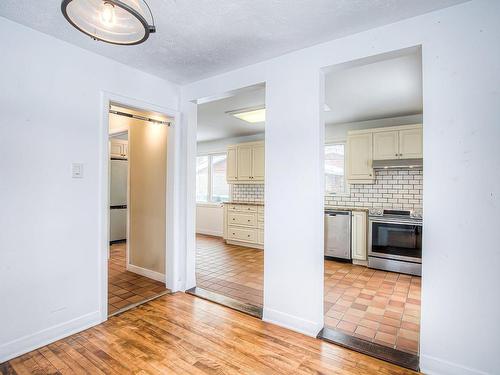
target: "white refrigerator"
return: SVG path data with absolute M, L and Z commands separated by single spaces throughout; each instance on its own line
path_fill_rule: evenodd
M 127 236 L 127 202 L 128 176 L 128 161 L 124 160 L 112 159 L 110 162 L 110 241 L 115 241 L 126 240 Z

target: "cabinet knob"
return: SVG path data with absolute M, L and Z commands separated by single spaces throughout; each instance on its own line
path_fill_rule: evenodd
M 400 155 L 396 153 L 395 156 L 399 156 Z

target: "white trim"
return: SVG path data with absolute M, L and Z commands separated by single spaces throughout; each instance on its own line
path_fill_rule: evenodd
M 420 357 L 420 368 L 423 373 L 431 375 L 488 375 L 488 373 L 480 370 L 468 367 L 455 363 L 450 362 L 443 359 L 437 358 L 432 356 L 421 354 Z
M 288 329 L 313 337 L 317 337 L 318 334 L 323 327 L 323 321 L 316 322 L 304 319 L 282 312 L 272 309 L 264 307 L 263 312 L 263 316 L 262 320 L 269 323 L 275 324 Z
M 44 346 L 60 339 L 82 331 L 101 323 L 100 315 L 100 311 L 94 311 L 71 320 L 42 330 L 37 332 L 8 342 L 0 346 L 0 364 L 18 356 Z
M 207 230 L 203 230 L 197 230 L 197 234 L 201 234 L 213 236 L 219 237 L 223 237 L 223 232 Z
M 164 274 L 151 270 L 137 266 L 128 263 L 126 267 L 128 271 L 144 276 L 157 281 L 164 282 L 166 281 L 165 274 Z

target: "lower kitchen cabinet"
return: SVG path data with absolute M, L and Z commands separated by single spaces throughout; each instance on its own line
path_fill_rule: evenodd
M 363 211 L 352 211 L 351 241 L 352 251 L 352 258 L 356 260 L 360 260 L 365 261 L 367 260 L 367 213 Z
M 247 204 L 234 204 L 228 203 L 224 205 L 224 238 L 226 243 L 255 248 L 263 249 L 264 239 L 264 207 L 262 206 Z

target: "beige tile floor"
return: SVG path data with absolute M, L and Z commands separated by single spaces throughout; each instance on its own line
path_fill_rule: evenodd
M 420 277 L 369 269 L 362 266 L 325 260 L 325 300 L 325 326 L 376 343 L 414 354 L 418 353 L 420 322 L 420 296 L 421 282 Z M 227 245 L 221 238 L 201 235 L 197 235 L 196 275 L 197 279 L 197 286 L 262 308 L 263 282 L 263 251 L 239 246 Z
M 226 244 L 221 238 L 202 235 L 197 235 L 196 272 L 197 286 L 238 300 L 255 306 L 262 307 L 263 301 L 263 252 L 262 250 Z
M 325 312 L 325 326 L 329 327 L 366 340 L 414 354 L 418 354 L 420 326 L 420 308 L 421 278 L 414 276 L 370 269 L 366 267 L 331 261 L 325 261 L 325 288 L 324 292 Z
M 111 245 L 110 250 L 110 258 L 108 262 L 108 314 L 112 314 L 117 311 L 133 304 L 144 301 L 150 298 L 165 292 L 166 291 L 165 284 L 131 272 L 126 270 L 126 242 Z

